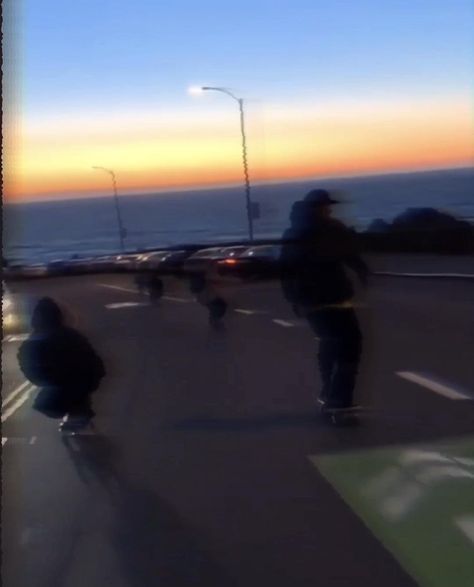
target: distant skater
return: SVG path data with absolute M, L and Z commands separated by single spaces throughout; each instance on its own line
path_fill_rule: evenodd
M 95 414 L 91 405 L 91 397 L 105 375 L 105 370 L 103 362 L 86 338 L 76 330 L 65 325 L 63 315 L 57 303 L 46 296 L 38 302 L 34 310 L 31 323 L 32 332 L 28 339 L 21 345 L 18 354 L 19 365 L 26 378 L 34 384 L 41 388 L 33 405 L 34 409 L 51 418 L 63 419 L 59 428 L 64 431 L 76 432 L 84 429 L 90 424 Z
M 202 305 L 206 307 L 208 311 L 208 315 L 209 325 L 216 330 L 222 330 L 224 326 L 223 319 L 227 312 L 228 308 L 228 303 L 220 296 L 212 285 L 209 279 L 203 274 L 198 274 L 191 277 L 190 282 L 190 291 L 196 296 L 196 300 Z

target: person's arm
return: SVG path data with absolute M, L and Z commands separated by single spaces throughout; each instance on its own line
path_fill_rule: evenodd
M 77 350 L 84 358 L 84 363 L 88 366 L 91 376 L 99 380 L 103 378 L 106 374 L 105 366 L 102 359 L 90 342 L 83 334 L 76 331 L 77 341 Z
M 286 242 L 282 247 L 278 262 L 279 264 L 279 271 L 281 286 L 285 299 L 291 303 L 295 303 L 294 281 L 294 277 L 296 269 L 297 257 L 295 249 L 295 245 L 290 242 Z
M 370 270 L 368 266 L 361 256 L 360 251 L 361 250 L 357 233 L 351 229 L 347 229 L 348 242 L 346 242 L 348 254 L 345 255 L 344 261 L 345 265 L 355 272 L 359 280 L 364 286 L 368 286 L 368 279 L 370 274 Z
M 50 380 L 48 370 L 48 362 L 45 366 L 45 362 L 43 354 L 42 344 L 28 340 L 23 342 L 18 351 L 17 354 L 18 363 L 21 371 L 26 378 L 28 380 L 35 385 L 40 386 L 46 385 L 50 383 Z
M 356 273 L 360 281 L 364 286 L 368 286 L 368 279 L 370 274 L 370 270 L 368 266 L 362 258 L 358 255 L 354 255 L 345 259 L 345 264 Z

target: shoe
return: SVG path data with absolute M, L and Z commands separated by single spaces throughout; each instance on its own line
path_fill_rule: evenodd
M 68 416 L 60 423 L 59 429 L 61 432 L 73 434 L 80 433 L 90 433 L 93 429 L 92 418 L 88 417 L 75 418 L 71 418 Z
M 351 405 L 344 404 L 340 404 L 329 402 L 325 404 L 326 410 L 331 411 L 343 413 L 348 413 L 355 412 L 361 409 L 361 406 L 357 404 L 349 404 Z

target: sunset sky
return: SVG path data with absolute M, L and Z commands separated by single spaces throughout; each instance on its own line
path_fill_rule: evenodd
M 252 181 L 259 181 L 470 165 L 474 162 L 472 93 L 474 77 L 472 33 L 474 10 L 471 0 L 331 0 L 245 0 L 233 4 L 219 0 L 75 0 L 22 0 L 15 5 L 14 22 L 8 21 L 16 41 L 7 47 L 12 87 L 7 95 L 5 199 L 10 200 L 97 195 L 110 192 L 109 178 L 91 167 L 95 165 L 114 168 L 122 193 L 238 183 L 242 178 L 238 106 L 226 95 L 208 92 L 196 98 L 186 91 L 192 85 L 226 86 L 246 101 L 250 172 Z

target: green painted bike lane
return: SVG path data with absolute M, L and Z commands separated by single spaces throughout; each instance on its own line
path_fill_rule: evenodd
M 405 569 L 422 587 L 474 587 L 474 436 L 427 444 L 402 446 L 309 457 L 311 461 L 367 526 L 396 558 Z

